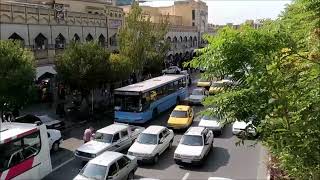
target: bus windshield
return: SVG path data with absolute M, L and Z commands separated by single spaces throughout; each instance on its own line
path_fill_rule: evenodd
M 115 95 L 115 109 L 120 111 L 135 112 L 140 112 L 144 109 L 142 109 L 142 105 L 140 96 L 128 95 Z

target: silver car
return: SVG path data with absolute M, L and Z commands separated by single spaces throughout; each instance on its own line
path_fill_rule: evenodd
M 75 180 L 89 180 L 93 179 L 100 180 L 104 180 L 108 179 L 113 180 L 134 179 L 134 174 L 138 166 L 137 164 L 137 160 L 134 156 L 126 155 L 116 152 L 106 151 L 100 155 L 95 158 L 91 160 L 83 167 L 79 173 L 74 179 Z
M 193 89 L 193 90 L 191 94 L 186 100 L 191 104 L 199 104 L 201 105 L 203 100 L 204 100 L 207 95 L 207 92 L 205 88 L 197 88 Z
M 208 129 L 212 130 L 214 132 L 218 132 L 220 136 L 221 135 L 224 127 L 224 123 L 223 125 L 222 120 L 220 117 L 216 116 L 208 116 L 206 115 L 202 117 L 200 121 L 198 126 L 202 127 L 206 127 Z

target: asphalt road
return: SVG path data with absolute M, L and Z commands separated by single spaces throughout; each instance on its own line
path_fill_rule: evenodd
M 180 167 L 174 163 L 173 158 L 174 151 L 183 133 L 184 132 L 175 132 L 173 147 L 162 155 L 156 165 L 141 165 L 136 172 L 135 178 L 138 179 L 143 178 L 147 178 L 175 180 L 177 179 L 184 180 L 202 180 L 207 179 L 210 177 L 220 177 L 243 180 L 263 179 L 267 179 L 265 163 L 266 155 L 262 146 L 251 140 L 246 140 L 244 145 L 236 146 L 235 144 L 238 140 L 238 138 L 232 135 L 231 126 L 227 126 L 224 130 L 222 135 L 215 138 L 214 143 L 214 147 L 207 158 L 205 164 L 199 167 L 189 166 L 191 167 Z M 65 139 L 60 151 L 51 154 L 53 168 L 53 172 L 46 177 L 45 180 L 66 180 L 73 179 L 77 174 L 82 165 L 80 161 L 74 158 L 73 151 L 82 144 L 82 134 L 85 128 L 78 128 L 64 133 Z M 147 126 L 152 124 L 165 125 L 171 111 L 170 110 L 160 115 L 157 119 L 155 119 L 144 126 Z M 110 121 L 93 124 L 96 128 L 103 127 L 111 123 Z M 192 126 L 197 126 L 200 118 L 195 118 Z M 195 112 L 201 111 L 204 107 L 194 107 Z

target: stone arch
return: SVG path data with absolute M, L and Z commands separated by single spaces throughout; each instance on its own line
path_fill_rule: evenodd
M 193 46 L 196 47 L 197 47 L 197 37 L 195 35 L 193 38 Z
M 183 38 L 184 37 L 180 36 L 179 41 L 182 42 L 183 42 Z
M 80 38 L 78 34 L 76 33 L 75 33 L 72 39 L 72 40 L 76 42 L 80 42 Z
M 13 22 L 18 23 L 25 23 L 25 19 L 22 15 L 18 15 L 13 18 Z
M 167 40 L 167 42 L 171 43 L 172 41 L 170 36 L 168 36 L 166 40 Z
M 48 47 L 48 39 L 41 33 L 39 33 L 34 40 L 35 41 L 34 46 L 36 49 L 47 49 Z
M 98 39 L 99 44 L 103 47 L 105 47 L 105 40 L 106 40 L 104 36 L 102 35 L 104 34 L 100 34 L 99 38 Z
M 9 37 L 8 39 L 16 41 L 19 41 L 24 47 L 25 43 L 25 40 L 19 35 L 15 32 L 10 36 Z
M 87 43 L 88 42 L 93 41 L 93 36 L 89 33 L 86 38 Z
M 64 36 L 60 33 L 59 34 L 55 39 L 55 48 L 60 49 L 64 49 L 66 44 L 66 40 Z
M 114 34 L 109 38 L 110 46 L 117 46 L 117 33 Z

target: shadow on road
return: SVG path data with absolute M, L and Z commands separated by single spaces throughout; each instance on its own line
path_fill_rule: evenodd
M 54 168 L 66 161 L 70 159 L 74 156 L 72 151 L 69 150 L 64 148 L 60 148 L 57 152 L 52 152 L 50 153 L 51 159 L 52 168 Z
M 173 145 L 171 149 L 167 149 L 162 155 L 160 155 L 158 163 L 153 165 L 154 164 L 147 164 L 147 163 L 139 165 L 139 167 L 147 169 L 149 169 L 164 170 L 175 164 L 173 157 L 176 146 Z
M 198 166 L 191 166 L 193 165 L 181 167 L 183 169 L 191 171 L 204 172 L 213 172 L 217 171 L 220 167 L 227 166 L 230 158 L 230 155 L 227 149 L 220 147 L 213 147 L 213 148 L 202 165 Z
M 233 137 L 232 130 L 232 125 L 226 125 L 224 129 L 223 128 L 223 133 L 221 135 L 217 136 L 214 137 L 217 138 L 229 139 Z

